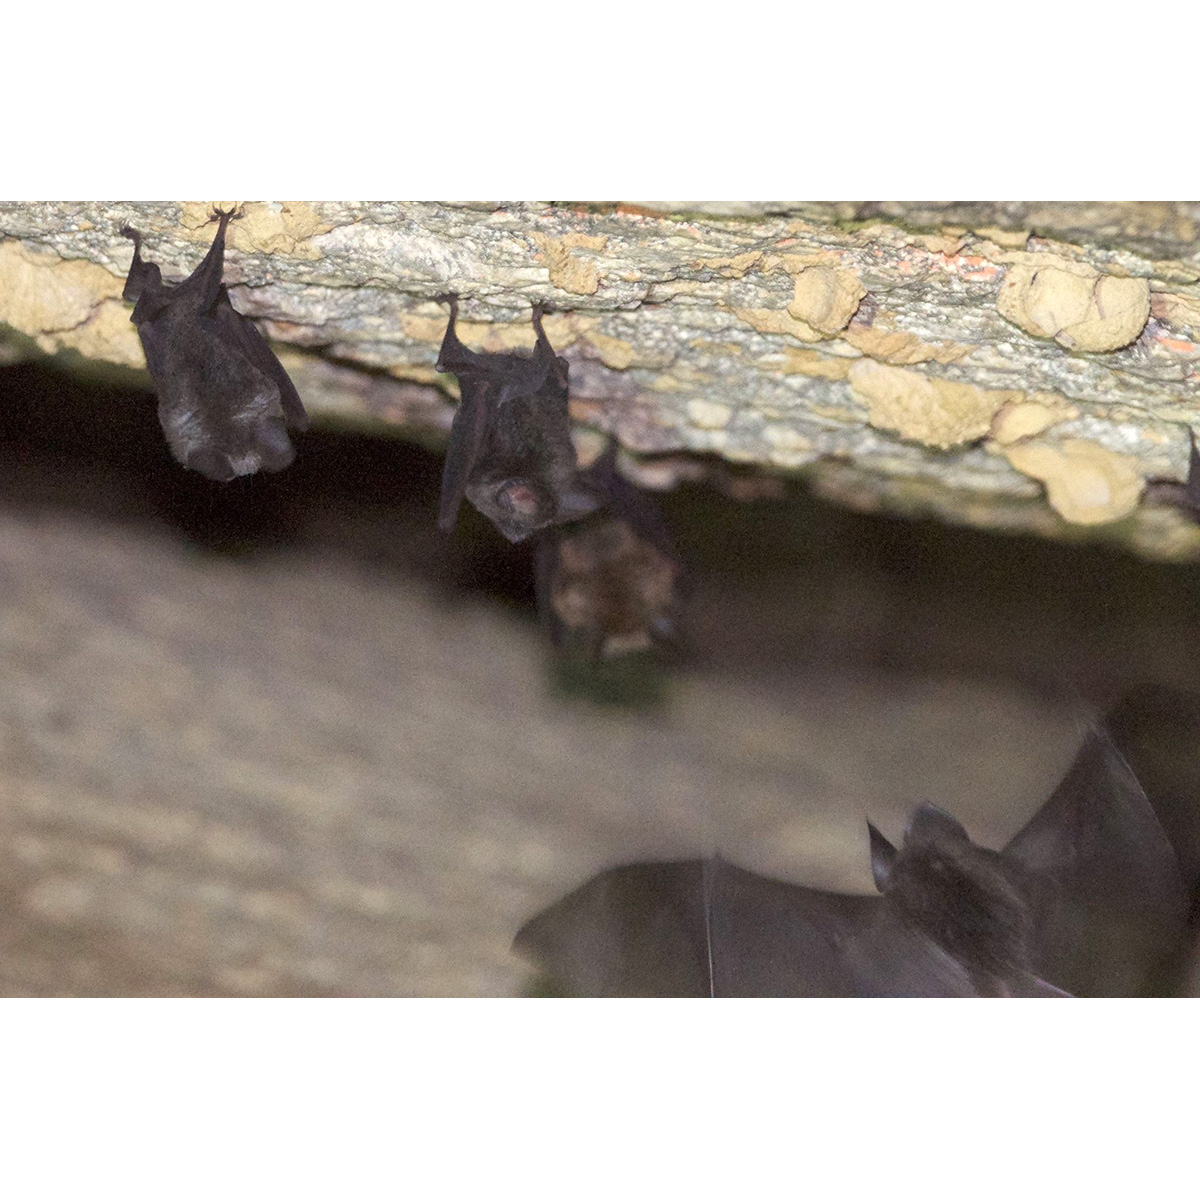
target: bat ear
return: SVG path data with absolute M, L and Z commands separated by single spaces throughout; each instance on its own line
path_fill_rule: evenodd
M 905 843 L 923 844 L 944 847 L 970 845 L 970 838 L 962 824 L 948 813 L 930 804 L 922 804 L 913 814 L 905 833 Z
M 898 853 L 896 849 L 874 825 L 868 822 L 872 870 L 874 881 L 878 891 L 882 893 L 887 890 Z

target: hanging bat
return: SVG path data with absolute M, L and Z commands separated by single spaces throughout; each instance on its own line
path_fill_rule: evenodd
M 272 350 L 250 319 L 234 310 L 222 278 L 226 226 L 238 214 L 217 210 L 218 231 L 204 259 L 188 278 L 175 285 L 163 284 L 159 267 L 140 258 L 141 234 L 126 225 L 120 233 L 134 241 L 135 251 L 122 296 L 135 304 L 131 319 L 136 326 L 159 400 L 159 420 L 174 458 L 185 466 L 219 482 L 263 470 L 279 471 L 295 458 L 287 429 L 304 430 L 308 419 L 297 392 Z
M 540 534 L 535 564 L 539 610 L 550 629 L 554 644 L 596 660 L 649 649 L 674 638 L 681 602 L 681 568 L 655 503 L 616 470 L 617 443 L 612 440 L 594 464 L 578 474 L 577 487 L 597 500 L 597 510 L 577 521 L 549 528 Z
M 752 874 L 720 859 L 628 865 L 605 871 L 525 924 L 514 945 L 571 993 L 599 996 L 1129 996 L 1153 990 L 1186 937 L 1187 895 L 1174 851 L 1145 795 L 1106 732 L 1090 732 L 1073 765 L 1046 804 L 1000 853 L 977 846 L 953 816 L 929 804 L 918 807 L 898 848 L 869 824 L 870 856 L 878 897 L 817 891 Z
M 453 421 L 443 478 L 438 524 L 446 533 L 453 529 L 463 495 L 511 541 L 518 542 L 548 525 L 577 519 L 596 508 L 598 501 L 577 486 L 575 453 L 568 420 L 568 363 L 554 353 L 542 326 L 543 308 L 534 306 L 532 321 L 537 338 L 533 354 L 474 352 L 461 343 L 456 332 L 458 297 L 446 295 L 452 315 L 436 363 L 437 370 L 457 375 L 462 399 Z

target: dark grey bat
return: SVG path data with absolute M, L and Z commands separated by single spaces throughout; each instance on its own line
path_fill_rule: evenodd
M 536 556 L 537 604 L 556 645 L 594 659 L 648 649 L 674 639 L 681 604 L 682 571 L 659 511 L 651 499 L 627 481 L 616 469 L 617 446 L 614 439 L 592 466 L 578 474 L 577 487 L 597 500 L 598 508 L 576 522 L 552 527 L 540 533 Z
M 204 259 L 189 277 L 176 285 L 163 284 L 159 267 L 140 258 L 141 234 L 127 226 L 120 233 L 134 241 L 135 253 L 122 295 L 135 304 L 131 319 L 136 325 L 159 400 L 159 419 L 173 456 L 185 466 L 219 482 L 264 470 L 277 471 L 289 465 L 295 456 L 287 431 L 307 428 L 307 417 L 297 392 L 272 350 L 252 322 L 234 309 L 222 280 L 226 226 L 235 213 L 217 212 L 218 232 Z
M 899 849 L 869 825 L 876 898 L 824 892 L 758 876 L 720 860 L 626 865 L 604 872 L 526 923 L 514 945 L 570 993 L 601 996 L 658 995 L 767 996 L 980 996 L 1137 995 L 1153 988 L 1165 963 L 1186 938 L 1186 893 L 1176 856 L 1145 795 L 1107 734 L 1094 730 L 1050 800 L 1000 853 L 975 845 L 956 818 L 928 804 L 916 809 Z
M 453 421 L 443 479 L 438 524 L 444 531 L 452 531 L 463 495 L 511 541 L 518 542 L 548 525 L 577 519 L 596 508 L 599 500 L 577 486 L 576 457 L 568 423 L 568 363 L 555 354 L 542 328 L 542 307 L 534 307 L 532 319 L 537 338 L 533 354 L 473 352 L 460 342 L 456 334 L 457 296 L 440 297 L 450 304 L 451 316 L 436 365 L 438 371 L 456 374 L 462 399 Z

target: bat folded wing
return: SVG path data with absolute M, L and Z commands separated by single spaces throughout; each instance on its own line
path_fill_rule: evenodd
M 465 497 L 467 487 L 482 453 L 487 433 L 491 385 L 486 378 L 464 378 L 460 380 L 461 401 L 453 419 L 443 474 L 439 506 L 438 525 L 444 532 L 450 532 L 455 527 L 458 511 Z
M 221 298 L 214 314 L 218 334 L 229 347 L 244 356 L 250 364 L 275 384 L 279 393 L 279 400 L 286 423 L 292 429 L 303 432 L 308 426 L 308 417 L 295 387 L 268 342 L 250 319 L 233 308 L 222 285 Z
M 184 465 L 222 483 L 263 469 L 278 472 L 294 460 L 277 383 L 217 332 L 217 322 L 211 319 L 171 321 L 169 317 L 141 330 L 159 401 L 159 419 L 173 456 Z

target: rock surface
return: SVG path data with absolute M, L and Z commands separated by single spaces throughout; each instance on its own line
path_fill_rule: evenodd
M 573 414 L 581 426 L 614 433 L 639 455 L 702 454 L 770 470 L 803 471 L 818 491 L 849 505 L 1057 536 L 1106 536 L 1150 555 L 1200 557 L 1200 530 L 1144 485 L 1185 478 L 1189 425 L 1200 419 L 1200 204 L 1194 203 L 642 203 L 634 204 L 249 202 L 232 230 L 226 268 L 236 306 L 264 322 L 315 417 L 385 422 L 419 439 L 442 440 L 453 410 L 453 382 L 432 369 L 447 315 L 433 297 L 452 289 L 464 296 L 461 336 L 472 348 L 503 349 L 531 344 L 527 309 L 538 300 L 553 307 L 547 334 L 572 365 Z M 127 222 L 146 234 L 148 255 L 173 279 L 189 273 L 213 234 L 204 203 L 1 203 L 0 326 L 8 327 L 7 358 L 34 351 L 140 369 L 142 353 L 120 294 L 132 248 L 117 232 Z M 654 474 L 659 484 L 694 466 L 682 462 Z

